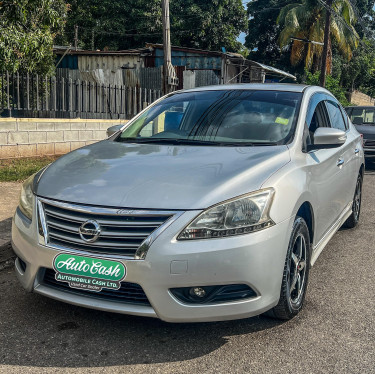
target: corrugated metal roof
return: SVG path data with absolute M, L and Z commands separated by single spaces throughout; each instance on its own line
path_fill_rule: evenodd
M 109 55 L 114 56 L 135 55 L 139 55 L 145 52 L 148 52 L 148 49 L 142 48 L 144 49 L 136 49 L 126 50 L 114 51 L 82 50 L 77 50 L 73 49 L 69 50 L 67 54 L 70 55 Z M 63 55 L 66 51 L 69 48 L 65 48 L 65 49 L 61 47 L 57 48 L 54 47 L 53 50 L 54 53 L 59 55 Z
M 262 64 L 258 62 L 250 60 L 252 61 L 250 62 L 258 66 L 264 70 L 267 71 L 274 73 L 278 75 L 282 75 L 290 78 L 296 80 L 297 78 L 293 75 L 282 70 L 266 65 Z
M 200 49 L 185 47 L 175 46 L 171 46 L 171 49 L 176 51 L 189 52 L 193 52 L 199 54 L 206 54 L 218 56 L 220 56 L 224 53 L 217 51 L 212 51 Z M 159 49 L 163 49 L 163 44 L 153 43 L 146 43 L 146 48 L 152 48 Z
M 172 64 L 175 66 L 186 66 L 187 69 L 193 69 L 221 70 L 221 60 L 224 56 L 236 64 L 247 66 L 254 66 L 264 70 L 266 72 L 280 76 L 284 76 L 296 80 L 295 76 L 282 70 L 254 61 L 245 59 L 241 54 L 229 52 L 212 51 L 195 48 L 172 46 Z M 154 49 L 155 67 L 163 66 L 163 44 L 153 43 L 147 43 L 145 48 L 116 51 L 102 51 L 78 50 L 72 49 L 68 51 L 67 55 L 76 56 L 133 56 L 145 54 L 148 55 Z M 54 54 L 63 55 L 69 47 L 54 46 Z

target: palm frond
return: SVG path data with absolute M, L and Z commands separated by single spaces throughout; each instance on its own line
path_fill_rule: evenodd
M 300 5 L 299 3 L 292 3 L 294 4 L 289 4 L 282 8 L 276 21 L 278 25 L 279 24 L 282 28 L 284 25 L 286 16 L 290 10 Z
M 277 19 L 278 23 L 282 29 L 279 38 L 279 43 L 282 48 L 290 44 L 292 36 L 323 42 L 325 25 L 326 13 L 328 11 L 315 0 L 301 0 L 299 4 L 293 3 L 283 7 Z M 353 49 L 357 47 L 359 38 L 353 26 L 356 21 L 355 13 L 351 4 L 350 0 L 335 0 L 332 6 L 338 14 L 342 17 L 341 21 L 333 14 L 331 18 L 331 34 L 337 42 L 340 51 L 346 58 L 351 59 Z M 290 60 L 292 64 L 297 65 L 304 60 L 306 68 L 311 68 L 312 65 L 322 53 L 322 46 L 302 42 L 294 40 L 292 44 Z M 327 68 L 329 72 L 332 64 L 332 54 L 327 61 Z

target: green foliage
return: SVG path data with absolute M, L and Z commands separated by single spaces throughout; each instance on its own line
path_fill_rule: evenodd
M 163 43 L 162 32 L 161 0 L 70 0 L 71 9 L 61 42 L 65 44 L 73 44 L 75 24 L 79 26 L 79 47 L 86 49 L 103 49 L 107 47 L 111 50 L 117 50 L 143 47 L 147 42 L 156 43 Z M 246 12 L 240 0 L 213 0 L 209 1 L 195 0 L 175 0 L 170 2 L 171 40 L 173 45 L 215 50 L 219 50 L 223 47 L 230 51 L 239 51 L 242 45 L 236 39 L 240 32 L 245 30 L 247 25 Z
M 221 47 L 225 47 L 229 51 L 234 51 L 236 52 L 241 50 L 241 44 L 236 40 L 241 31 L 245 31 L 247 26 L 246 13 L 241 0 L 214 0 L 205 2 L 200 0 L 175 0 L 171 2 L 171 12 L 172 16 L 171 20 L 172 40 L 172 44 L 191 47 L 213 50 L 221 50 Z
M 292 41 L 291 58 L 292 65 L 297 65 L 304 61 L 306 69 L 316 68 L 320 63 L 323 46 L 290 39 L 294 36 L 299 38 L 311 40 L 319 42 L 323 42 L 326 16 L 327 11 L 325 7 L 317 1 L 309 0 L 302 0 L 302 3 L 288 4 L 280 11 L 277 21 L 279 25 L 282 29 L 279 36 L 280 47 L 288 46 Z M 331 5 L 335 12 L 341 16 L 345 23 L 338 21 L 336 17 L 331 16 L 330 27 L 330 37 L 335 39 L 338 51 L 349 60 L 352 58 L 352 51 L 358 46 L 358 35 L 354 27 L 356 19 L 353 8 L 349 0 L 337 0 Z M 327 71 L 330 71 L 331 65 L 331 55 L 329 52 L 328 67 Z
M 41 73 L 49 73 L 53 68 L 53 56 L 52 51 L 53 41 L 57 33 L 61 32 L 65 17 L 67 7 L 64 0 L 4 0 L 0 2 L 0 69 L 11 71 L 25 71 Z
M 375 98 L 375 47 L 369 42 L 364 40 L 364 45 L 360 45 L 354 53 L 352 59 L 348 62 L 338 58 L 336 60 L 334 74 L 340 81 L 342 86 L 350 90 L 358 90 Z
M 320 66 L 320 59 L 321 47 L 312 47 L 305 43 L 291 43 L 290 36 L 300 36 L 312 40 L 323 40 L 325 10 L 321 6 L 317 0 L 298 0 L 290 2 L 283 0 L 253 0 L 247 4 L 249 20 L 249 29 L 246 38 L 245 45 L 250 51 L 249 58 L 290 72 L 297 76 L 298 81 L 304 81 L 307 74 L 304 70 L 304 63 L 298 63 L 304 61 L 308 67 L 308 71 L 317 71 Z M 355 49 L 356 42 L 346 29 L 342 29 L 343 25 L 338 21 L 333 25 L 332 38 L 332 76 L 327 78 L 327 83 L 333 91 L 336 86 L 339 92 L 335 92 L 345 104 L 344 91 L 358 89 L 371 96 L 375 96 L 375 52 L 374 44 L 369 44 L 365 49 L 361 45 Z M 334 1 L 337 11 L 345 16 L 348 21 L 353 22 L 353 26 L 359 35 L 364 36 L 363 26 L 371 32 L 375 32 L 375 13 L 373 9 L 375 0 L 340 1 Z M 319 84 L 319 74 L 309 74 L 310 84 Z M 285 43 L 281 49 L 279 43 L 280 35 L 286 26 L 290 27 L 282 37 Z M 291 66 L 290 59 L 291 55 L 297 65 Z M 308 32 L 305 36 L 303 24 Z M 359 18 L 359 22 L 355 23 L 354 18 Z M 348 60 L 352 53 L 352 59 Z M 301 31 L 301 35 L 296 34 Z
M 254 0 L 247 3 L 247 13 L 249 18 L 248 27 L 248 31 L 245 40 L 245 45 L 251 52 L 249 58 L 253 59 L 259 62 L 278 67 L 282 69 L 287 69 L 290 65 L 289 60 L 282 55 L 289 55 L 289 53 L 281 51 L 278 42 L 280 32 L 280 28 L 276 23 L 281 8 L 287 4 L 287 0 Z
M 330 91 L 340 102 L 342 106 L 346 106 L 350 105 L 345 95 L 345 91 L 340 85 L 340 84 L 339 80 L 335 78 L 330 75 L 326 75 L 326 89 Z M 320 72 L 317 72 L 313 74 L 306 70 L 305 73 L 306 74 L 305 79 L 305 83 L 311 85 L 319 85 L 320 77 Z

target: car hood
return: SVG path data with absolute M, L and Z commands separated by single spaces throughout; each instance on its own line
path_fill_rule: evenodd
M 363 134 L 364 139 L 366 139 L 375 140 L 375 124 L 373 125 L 355 125 L 356 128 L 359 133 Z
M 193 209 L 201 209 L 233 197 L 259 189 L 264 181 L 277 170 L 290 161 L 288 146 L 231 147 L 136 144 L 122 143 L 106 140 L 74 151 L 58 159 L 45 170 L 36 187 L 36 194 L 43 197 L 64 201 L 85 204 L 126 208 L 186 210 Z

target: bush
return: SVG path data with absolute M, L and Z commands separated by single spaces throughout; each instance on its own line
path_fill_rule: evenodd
M 336 79 L 329 75 L 327 75 L 326 78 L 326 89 L 330 91 L 340 102 L 342 106 L 349 106 L 350 104 L 345 95 L 345 90 L 344 88 L 340 86 L 339 81 L 340 80 Z M 306 84 L 313 85 L 319 85 L 320 79 L 320 72 L 317 72 L 313 74 L 307 71 L 305 72 L 306 76 Z

